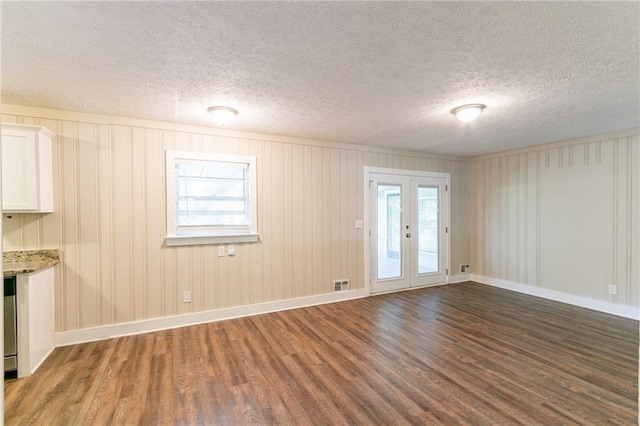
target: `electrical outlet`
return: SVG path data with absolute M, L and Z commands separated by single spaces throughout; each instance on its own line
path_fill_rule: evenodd
M 460 273 L 468 273 L 470 270 L 470 266 L 467 264 L 463 265 L 462 263 L 460 266 Z
M 612 295 L 616 295 L 617 293 L 617 285 L 613 284 L 610 284 L 608 287 L 608 293 Z
M 184 291 L 183 294 L 183 303 L 191 303 L 191 291 Z
M 233 245 L 229 245 L 227 248 L 227 252 L 228 256 L 235 256 L 235 246 Z

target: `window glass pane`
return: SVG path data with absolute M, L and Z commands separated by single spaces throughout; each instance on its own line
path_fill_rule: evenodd
M 167 193 L 167 232 L 168 236 L 200 236 L 205 237 L 230 236 L 256 233 L 255 205 L 255 167 L 256 157 L 230 156 L 207 153 L 167 151 L 167 164 L 169 168 L 167 175 L 167 189 L 171 189 L 171 194 Z
M 438 221 L 439 217 L 438 212 L 438 187 L 418 187 L 418 213 L 418 274 L 438 272 L 439 268 L 438 255 L 439 255 L 438 244 Z
M 245 214 L 200 214 L 196 215 L 178 215 L 178 227 L 184 227 L 193 226 L 208 227 L 218 229 L 219 227 L 230 226 L 238 227 L 236 229 L 246 229 L 249 225 L 248 216 Z
M 179 232 L 193 232 L 193 228 L 201 231 L 221 229 L 228 227 L 235 229 L 247 228 L 250 224 L 249 203 L 249 181 L 248 164 L 197 160 L 180 162 L 175 165 L 176 195 L 176 219 Z
M 243 200 L 221 200 L 201 199 L 183 198 L 178 200 L 178 210 L 179 214 L 211 214 L 214 212 L 224 213 L 229 212 L 234 212 L 245 213 L 247 209 L 246 202 Z
M 186 199 L 180 199 L 177 203 L 177 210 L 178 226 L 192 224 L 217 226 L 226 224 L 243 225 L 249 225 L 248 203 L 243 200 L 238 201 L 228 200 Z
M 177 193 L 178 197 L 189 196 L 205 196 L 228 197 L 245 197 L 248 188 L 244 181 L 232 181 L 210 180 L 206 180 L 190 178 L 182 178 L 177 180 Z
M 402 234 L 401 211 L 401 185 L 378 185 L 378 279 L 384 279 L 400 277 L 402 273 L 401 260 L 402 262 Z
M 229 163 L 209 161 L 191 161 L 187 163 L 176 163 L 176 177 L 196 177 L 243 180 L 248 169 L 248 165 L 240 163 Z

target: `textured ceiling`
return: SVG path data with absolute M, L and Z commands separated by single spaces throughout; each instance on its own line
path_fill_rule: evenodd
M 230 105 L 241 112 L 232 129 L 445 154 L 472 156 L 543 143 L 640 127 L 640 2 L 537 2 L 515 3 L 491 2 L 293 2 L 1 2 L 2 103 L 37 106 L 212 126 L 206 110 L 211 105 Z M 464 103 L 484 103 L 488 107 L 475 123 L 459 123 L 448 111 Z

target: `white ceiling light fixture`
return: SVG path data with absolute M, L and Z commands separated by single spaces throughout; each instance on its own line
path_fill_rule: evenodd
M 229 107 L 223 106 L 213 106 L 207 109 L 215 122 L 223 126 L 230 121 L 236 118 L 239 113 L 238 110 Z
M 451 112 L 459 120 L 463 122 L 471 122 L 477 119 L 486 106 L 482 104 L 469 104 L 454 108 Z

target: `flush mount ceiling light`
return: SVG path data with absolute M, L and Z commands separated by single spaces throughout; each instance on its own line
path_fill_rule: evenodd
M 451 110 L 451 113 L 456 116 L 457 119 L 463 122 L 471 122 L 478 118 L 481 113 L 486 106 L 482 104 L 470 104 L 466 105 L 460 106 Z
M 225 125 L 228 122 L 234 119 L 239 113 L 237 110 L 229 107 L 221 106 L 214 106 L 209 108 L 208 107 L 208 111 L 211 115 L 214 121 L 221 125 Z

